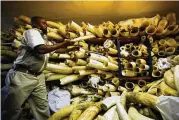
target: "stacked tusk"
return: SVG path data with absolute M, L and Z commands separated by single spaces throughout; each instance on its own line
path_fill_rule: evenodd
M 93 53 L 90 53 L 90 57 L 88 58 L 96 60 L 100 62 L 107 63 L 109 61 L 107 57 L 97 54 Z
M 90 59 L 87 60 L 88 62 L 87 66 L 93 68 L 95 68 L 101 70 L 106 70 L 106 68 L 104 64 L 96 60 Z
M 154 108 L 159 101 L 158 96 L 162 95 L 173 96 L 178 96 L 178 67 L 174 67 L 178 64 L 179 59 L 178 54 L 179 41 L 178 40 L 179 26 L 176 22 L 176 13 L 170 13 L 163 17 L 157 14 L 156 16 L 149 18 L 145 18 L 129 19 L 125 21 L 121 21 L 117 24 L 115 24 L 110 21 L 104 22 L 98 25 L 94 25 L 83 22 L 79 25 L 73 21 L 71 21 L 65 25 L 60 22 L 47 21 L 47 39 L 54 44 L 67 40 L 67 41 L 71 41 L 70 45 L 63 46 L 54 52 L 50 53 L 49 62 L 43 72 L 45 75 L 46 82 L 60 82 L 60 88 L 69 90 L 71 94 L 73 104 L 60 110 L 49 119 L 68 119 L 91 120 L 101 118 L 105 119 L 105 118 L 118 120 L 119 119 L 148 119 L 146 120 L 157 119 L 150 115 L 151 111 L 149 107 Z M 2 63 L 1 67 L 2 71 L 2 75 L 12 68 L 12 60 L 17 57 L 18 48 L 21 48 L 21 39 L 25 31 L 32 28 L 30 18 L 24 16 L 14 17 L 15 28 L 7 34 L 2 32 L 2 45 L 1 47 Z M 98 115 L 103 108 L 102 107 L 106 103 L 96 102 L 108 97 L 117 97 L 117 101 L 109 101 L 109 103 L 105 109 L 108 113 Z M 124 39 L 127 39 L 126 43 L 138 37 L 140 40 L 127 44 L 120 42 Z M 150 48 L 147 44 L 151 44 L 152 48 L 151 54 L 148 52 Z M 95 102 L 85 104 L 81 101 L 94 101 Z M 152 77 L 153 82 L 148 81 L 146 80 Z M 152 61 L 149 61 L 150 55 L 152 56 Z M 134 80 L 138 79 L 137 83 L 130 80 Z M 120 53 L 118 53 L 118 49 L 120 49 Z M 149 65 L 153 63 L 153 67 Z M 134 79 L 128 78 L 130 77 L 134 77 Z M 77 95 L 79 97 L 72 98 Z M 113 117 L 117 115 L 117 119 Z M 121 62 L 117 63 L 119 59 Z M 149 68 L 152 67 L 153 71 Z
M 151 25 L 146 28 L 146 33 L 149 35 L 154 35 L 156 32 L 156 27 Z
M 118 71 L 118 67 L 119 69 L 118 65 L 114 64 L 110 62 L 107 62 L 106 66 L 105 66 L 107 70 L 116 71 Z
M 119 35 L 119 30 L 113 28 L 111 31 L 110 31 L 112 36 L 114 37 L 118 37 Z
M 133 90 L 135 85 L 133 84 L 135 83 L 130 82 L 126 82 L 125 85 L 126 89 L 130 91 Z
M 99 27 L 97 26 L 94 27 L 95 31 L 95 33 L 98 37 L 102 38 L 100 37 L 103 37 L 104 33 L 103 35 L 103 29 L 100 25 Z
M 157 70 L 153 70 L 152 75 L 154 77 L 161 77 L 162 75 L 161 71 Z
M 137 75 L 134 71 L 126 70 L 122 70 L 122 75 L 124 76 L 131 77 L 135 77 Z
M 130 36 L 135 37 L 133 36 L 138 36 L 139 32 L 139 28 L 137 27 L 132 27 L 130 32 Z
M 107 29 L 103 29 L 103 35 L 108 38 L 111 37 L 111 32 Z
M 85 66 L 87 63 L 85 60 L 81 59 L 77 59 L 75 63 L 77 65 Z
M 142 87 L 146 85 L 146 81 L 144 80 L 139 80 L 138 83 L 139 87 Z
M 70 28 L 68 29 L 71 29 L 75 31 L 82 32 L 83 31 L 81 27 L 82 26 L 80 26 L 76 23 L 73 21 L 70 22 L 68 27 Z
M 72 82 L 82 79 L 84 76 L 81 76 L 77 74 L 74 74 L 67 76 L 60 79 L 61 85 L 65 85 Z

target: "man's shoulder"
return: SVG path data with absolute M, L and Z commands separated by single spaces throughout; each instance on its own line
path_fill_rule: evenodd
M 32 28 L 25 31 L 28 32 L 36 32 L 40 33 L 38 29 Z
M 34 28 L 26 30 L 25 34 L 27 35 L 31 35 L 29 36 L 34 35 L 40 35 L 40 31 L 37 29 Z

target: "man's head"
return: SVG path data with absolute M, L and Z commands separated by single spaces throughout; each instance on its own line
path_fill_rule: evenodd
M 47 33 L 47 24 L 45 19 L 41 17 L 37 16 L 31 18 L 31 23 L 33 28 L 37 28 L 41 30 L 45 33 Z

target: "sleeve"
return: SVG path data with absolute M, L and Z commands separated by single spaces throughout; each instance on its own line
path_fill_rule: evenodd
M 40 33 L 39 32 L 39 31 L 32 29 L 30 30 L 28 30 L 26 31 L 27 45 L 33 49 L 35 49 L 33 48 L 39 45 L 45 44 L 45 42 Z

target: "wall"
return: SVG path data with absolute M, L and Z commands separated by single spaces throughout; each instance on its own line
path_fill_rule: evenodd
M 1 4 L 1 25 L 2 29 L 6 29 L 11 27 L 13 22 L 14 17 L 22 14 L 30 17 L 35 16 L 42 16 L 47 19 L 49 20 L 60 21 L 64 23 L 66 23 L 71 20 L 72 20 L 78 23 L 81 23 L 82 21 L 91 23 L 92 24 L 98 24 L 109 20 L 115 23 L 116 23 L 121 20 L 124 20 L 129 18 L 144 17 L 151 17 L 157 14 L 158 13 L 161 15 L 166 15 L 166 13 L 171 12 L 176 12 L 178 17 L 179 15 L 179 2 L 175 1 L 176 2 L 168 2 L 170 1 L 163 2 L 161 1 L 157 2 L 153 1 L 141 2 L 142 1 L 134 2 L 115 1 L 111 2 L 108 1 L 104 2 L 92 2 L 82 1 L 84 2 L 76 1 L 67 2 L 53 1 L 44 1 L 46 2 L 38 1 L 39 2 L 31 1 L 2 1 Z

